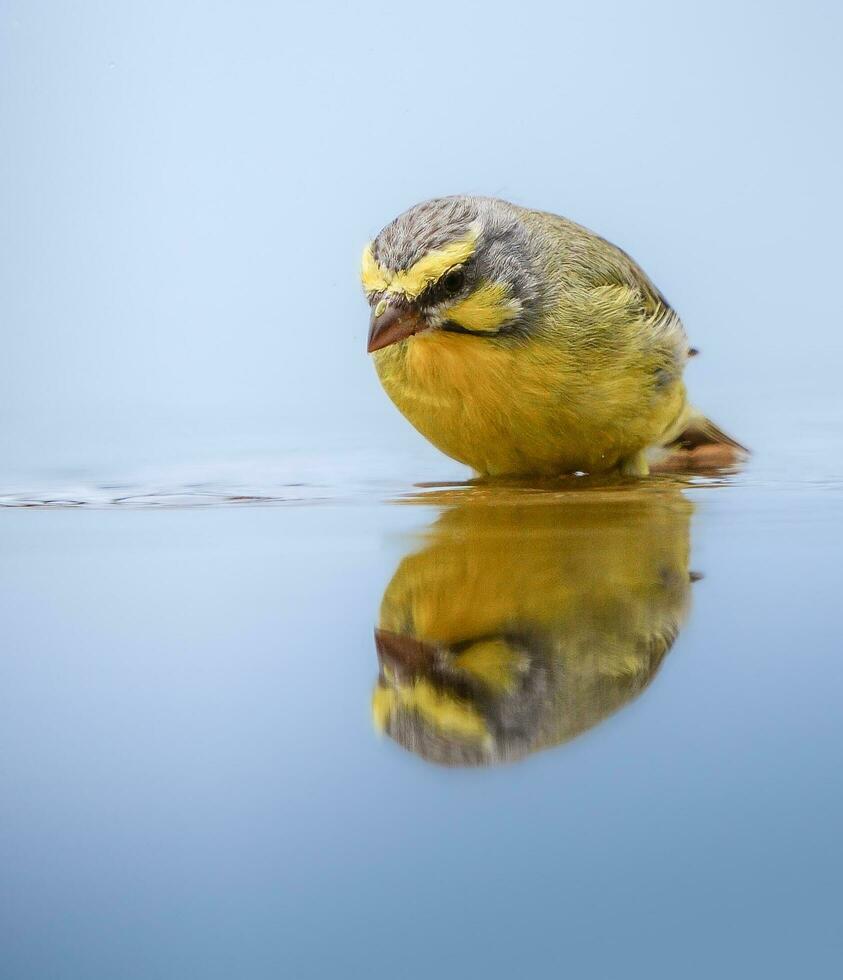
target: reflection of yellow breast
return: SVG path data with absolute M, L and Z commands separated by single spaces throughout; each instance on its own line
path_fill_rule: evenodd
M 639 634 L 649 618 L 655 630 L 662 629 L 661 616 L 676 614 L 667 585 L 678 584 L 684 596 L 689 556 L 687 524 L 692 505 L 678 493 L 624 491 L 589 501 L 587 492 L 570 495 L 564 504 L 537 493 L 536 502 L 512 503 L 478 500 L 447 510 L 435 525 L 428 547 L 404 559 L 383 597 L 380 626 L 398 631 L 402 622 L 411 622 L 413 635 L 424 640 L 450 644 L 505 628 L 507 624 L 524 621 L 547 628 L 563 622 L 568 630 L 579 624 L 570 617 L 579 612 L 611 618 L 620 629 L 622 615 L 630 618 L 627 625 Z
M 553 474 L 580 469 L 595 473 L 612 469 L 622 460 L 655 442 L 684 403 L 684 389 L 680 381 L 667 391 L 654 391 L 652 372 L 643 361 L 615 353 L 610 360 L 590 355 L 586 361 L 554 343 L 532 340 L 525 344 L 509 343 L 433 330 L 374 353 L 378 374 L 387 393 L 410 422 L 440 450 L 481 472 L 493 475 L 530 472 Z
M 416 642 L 412 664 L 384 663 L 373 706 L 377 721 L 405 745 L 443 761 L 487 761 L 517 757 L 542 746 L 559 743 L 596 723 L 646 686 L 677 634 L 687 603 L 690 504 L 676 491 L 648 490 L 591 495 L 586 492 L 564 495 L 541 494 L 513 496 L 506 490 L 478 500 L 469 494 L 462 503 L 446 511 L 432 529 L 427 546 L 403 560 L 385 592 L 378 626 L 384 637 L 412 637 Z

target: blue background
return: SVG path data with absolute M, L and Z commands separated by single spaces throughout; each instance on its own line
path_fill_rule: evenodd
M 365 242 L 399 211 L 429 196 L 461 192 L 491 194 L 568 215 L 623 246 L 636 257 L 678 309 L 701 356 L 688 370 L 695 401 L 752 446 L 827 437 L 843 420 L 836 384 L 840 361 L 841 77 L 839 53 L 843 8 L 833 2 L 569 3 L 280 4 L 247 2 L 31 3 L 5 1 L 0 6 L 0 322 L 2 326 L 0 472 L 209 459 L 338 445 L 429 453 L 383 397 L 364 351 L 367 313 L 358 284 L 359 255 Z

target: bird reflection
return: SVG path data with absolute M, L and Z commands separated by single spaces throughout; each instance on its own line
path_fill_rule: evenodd
M 478 766 L 518 760 L 533 752 L 565 742 L 592 727 L 635 698 L 650 683 L 677 636 L 690 600 L 689 525 L 692 506 L 674 485 L 589 492 L 464 491 L 423 498 L 446 509 L 429 529 L 422 549 L 404 557 L 383 596 L 375 637 L 380 670 L 372 705 L 375 724 L 406 749 L 430 761 L 451 766 Z

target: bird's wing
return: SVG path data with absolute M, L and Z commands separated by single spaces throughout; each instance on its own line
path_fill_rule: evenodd
M 552 284 L 544 298 L 546 314 L 551 321 L 573 327 L 572 333 L 586 346 L 606 342 L 607 330 L 616 346 L 651 357 L 664 380 L 679 379 L 688 355 L 688 342 L 680 319 L 664 296 L 637 263 L 623 250 L 583 227 L 562 217 L 541 212 L 526 212 L 522 218 L 535 243 L 534 254 L 544 265 L 543 281 Z
M 628 294 L 630 302 L 642 308 L 643 313 L 651 315 L 672 311 L 670 303 L 638 264 L 622 249 L 586 228 L 559 216 L 543 212 L 528 212 L 524 220 L 533 233 L 545 239 L 541 252 L 548 257 L 554 268 L 555 278 L 564 283 L 567 288 L 585 291 L 615 286 L 623 288 Z

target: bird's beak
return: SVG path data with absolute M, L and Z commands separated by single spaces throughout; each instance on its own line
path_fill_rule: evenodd
M 424 324 L 419 315 L 411 309 L 395 305 L 387 304 L 383 300 L 374 307 L 371 316 L 367 350 L 370 353 L 384 348 L 413 335 L 423 328 Z

